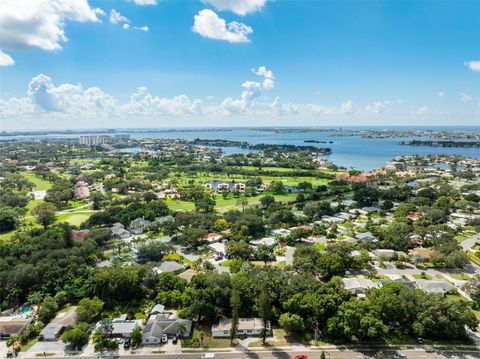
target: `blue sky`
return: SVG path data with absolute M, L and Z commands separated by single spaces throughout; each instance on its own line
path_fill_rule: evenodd
M 216 126 L 259 125 L 338 125 L 480 124 L 480 1 L 293 1 L 237 0 L 236 5 L 246 2 L 244 9 L 233 8 L 229 0 L 181 1 L 158 0 L 155 5 L 138 5 L 135 0 L 98 1 L 74 0 L 55 0 L 76 9 L 55 14 L 63 21 L 53 25 L 53 31 L 64 31 L 65 39 L 49 39 L 59 47 L 52 50 L 35 44 L 53 33 L 37 33 L 30 20 L 36 8 L 25 10 L 17 3 L 28 0 L 6 0 L 8 10 L 0 10 L 0 19 L 14 18 L 17 26 L 0 27 L 2 38 L 15 40 L 0 43 L 0 50 L 15 63 L 0 67 L 1 76 L 0 101 L 1 128 L 134 127 L 131 123 L 151 127 L 212 125 Z M 211 32 L 211 21 L 222 20 L 244 25 L 239 31 Z M 260 65 L 270 72 L 271 85 L 264 87 L 265 75 L 257 75 Z M 112 10 L 124 17 L 111 22 Z M 198 29 L 194 30 L 195 16 L 199 17 Z M 48 107 L 43 101 L 55 104 Z

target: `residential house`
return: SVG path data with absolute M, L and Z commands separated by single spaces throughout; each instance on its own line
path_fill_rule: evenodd
M 257 240 L 253 240 L 249 242 L 251 245 L 256 246 L 262 245 L 273 246 L 277 244 L 277 240 L 275 238 L 271 237 L 265 237 Z
M 263 328 L 263 322 L 261 318 L 239 318 L 238 322 L 237 331 L 237 337 L 254 336 L 260 336 L 262 332 Z M 214 338 L 227 338 L 230 336 L 230 332 L 232 324 L 232 319 L 228 318 L 220 319 L 219 323 L 212 325 L 211 333 Z M 271 335 L 271 329 L 270 322 L 267 322 L 267 333 Z
M 152 309 L 150 312 L 150 316 L 151 315 L 163 314 L 165 311 L 165 306 L 162 304 L 156 304 Z
M 208 233 L 207 235 L 199 239 L 201 241 L 206 241 L 210 243 L 213 243 L 218 242 L 222 240 L 222 235 L 221 235 L 217 233 Z
M 409 250 L 409 255 L 412 256 L 415 261 L 425 261 L 429 260 L 432 250 L 429 248 L 415 247 L 417 248 L 414 248 Z
M 143 330 L 143 334 L 142 336 L 144 345 L 151 345 L 160 344 L 163 335 L 166 333 L 167 337 L 181 336 L 185 338 L 190 336 L 192 327 L 192 321 L 187 319 L 177 319 L 173 313 L 167 313 L 163 313 L 150 316 Z
M 378 242 L 378 238 L 371 233 L 371 232 L 368 231 L 366 232 L 356 234 L 355 238 L 360 241 L 367 241 Z
M 417 287 L 418 288 L 423 290 L 428 293 L 431 293 L 444 295 L 451 292 L 454 288 L 454 287 L 451 283 L 447 281 L 442 279 L 440 280 L 430 280 L 420 279 L 415 282 L 415 283 Z
M 112 238 L 115 239 L 127 239 L 131 237 L 131 233 L 128 231 L 121 227 L 113 227 L 111 228 L 112 234 Z
M 76 319 L 77 315 L 76 311 L 77 307 L 73 306 L 68 309 L 67 311 L 61 312 L 48 324 L 43 328 L 39 335 L 39 339 L 45 341 L 54 341 L 58 340 L 60 336 L 65 329 L 72 328 L 76 323 Z
M 140 218 L 137 218 L 132 221 L 131 222 L 129 226 L 129 230 L 131 233 L 136 235 L 141 234 L 148 230 L 151 226 L 152 222 L 143 218 L 139 217 Z
M 288 229 L 281 228 L 279 229 L 275 229 L 271 231 L 271 234 L 275 236 L 286 237 L 290 235 L 291 231 Z
M 30 318 L 22 318 L 15 316 L 9 316 L 7 317 L 0 317 L 0 339 L 6 339 L 20 335 L 26 327 L 30 324 L 31 320 Z
M 163 261 L 160 265 L 160 266 L 153 268 L 153 271 L 157 273 L 170 272 L 179 274 L 184 268 L 182 265 L 174 261 L 170 261 L 166 260 L 168 261 Z
M 323 216 L 321 220 L 322 222 L 332 224 L 340 224 L 346 221 L 345 220 L 345 219 L 337 217 L 327 216 Z
M 220 255 L 224 255 L 226 251 L 224 243 L 220 243 L 218 242 L 216 243 L 212 243 L 208 245 L 209 249 L 213 251 L 215 253 Z
M 127 320 L 125 315 L 121 316 L 112 320 L 112 330 L 111 335 L 112 337 L 121 338 L 130 338 L 132 334 L 132 333 L 135 329 L 140 327 L 137 321 L 135 320 Z
M 372 281 L 368 279 L 362 278 L 358 278 L 352 277 L 354 278 L 342 278 L 342 281 L 344 285 L 344 288 L 353 294 L 358 295 L 364 295 L 368 289 L 373 288 L 377 288 L 377 284 Z
M 389 260 L 394 256 L 395 252 L 394 250 L 390 249 L 378 249 L 374 250 L 374 252 L 375 255 L 378 259 Z

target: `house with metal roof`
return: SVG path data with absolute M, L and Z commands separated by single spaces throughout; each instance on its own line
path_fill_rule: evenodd
M 263 322 L 261 318 L 239 318 L 238 323 L 236 336 L 240 337 L 247 336 L 260 336 L 262 332 L 263 328 Z M 224 318 L 220 319 L 219 323 L 212 325 L 212 336 L 218 338 L 226 338 L 230 336 L 230 332 L 232 325 L 232 318 Z M 267 334 L 271 334 L 271 329 L 270 322 L 267 322 Z
M 31 321 L 31 319 L 26 318 L 22 318 L 14 316 L 9 316 L 7 317 L 0 317 L 0 339 L 7 339 L 11 337 L 20 335 L 23 331 L 28 326 Z
M 415 283 L 417 287 L 418 288 L 423 290 L 428 293 L 439 294 L 444 295 L 451 292 L 455 287 L 449 282 L 445 280 L 442 279 L 438 280 L 432 280 L 418 279 Z
M 160 344 L 163 335 L 166 333 L 167 337 L 181 336 L 185 338 L 190 336 L 192 328 L 192 321 L 187 319 L 182 319 L 172 318 L 172 316 L 158 315 L 151 315 L 144 328 L 142 337 L 144 345 L 151 345 Z

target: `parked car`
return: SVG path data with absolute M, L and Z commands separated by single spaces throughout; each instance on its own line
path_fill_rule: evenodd
M 222 260 L 223 258 L 223 256 L 219 254 L 218 254 L 214 256 L 214 260 L 217 261 Z
M 130 347 L 131 341 L 128 337 L 127 339 L 125 339 L 123 347 L 125 348 L 123 349 L 128 349 Z
M 405 359 L 407 358 L 406 355 L 402 354 L 394 354 L 393 357 L 393 359 Z
M 294 359 L 308 359 L 308 356 L 304 354 L 299 354 L 301 355 L 295 355 L 291 358 Z
M 161 343 L 166 343 L 168 342 L 168 338 L 167 334 L 163 334 L 162 337 L 161 341 L 163 342 Z

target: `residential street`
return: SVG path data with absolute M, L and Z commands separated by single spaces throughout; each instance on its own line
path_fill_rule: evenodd
M 398 351 L 392 350 L 374 350 L 369 349 L 365 350 L 325 350 L 326 358 L 331 359 L 343 358 L 346 359 L 353 359 L 372 358 L 382 354 L 377 354 L 382 351 L 385 358 L 391 358 L 396 354 L 404 354 L 409 359 L 425 359 L 429 358 L 440 359 L 448 359 L 459 358 L 463 359 L 480 358 L 480 353 L 471 351 L 467 352 L 452 351 L 439 353 L 435 352 L 427 352 L 423 350 Z M 224 353 L 215 353 L 215 359 L 291 359 L 293 355 L 304 354 L 308 355 L 309 359 L 319 359 L 321 355 L 321 350 L 302 350 L 298 351 L 294 350 L 277 350 L 273 351 L 257 351 L 242 353 L 238 352 Z M 121 358 L 129 358 L 150 359 L 158 358 L 171 359 L 181 358 L 188 359 L 201 359 L 204 353 L 178 353 L 174 354 L 133 354 L 121 356 Z M 107 355 L 103 356 L 82 356 L 81 358 L 87 359 L 108 358 L 120 358 L 120 356 L 116 355 Z M 53 359 L 61 357 L 49 356 Z M 26 356 L 23 358 L 35 358 Z
M 460 243 L 461 247 L 466 251 L 470 250 L 475 244 L 478 241 L 480 241 L 480 234 L 477 234 L 467 239 Z

